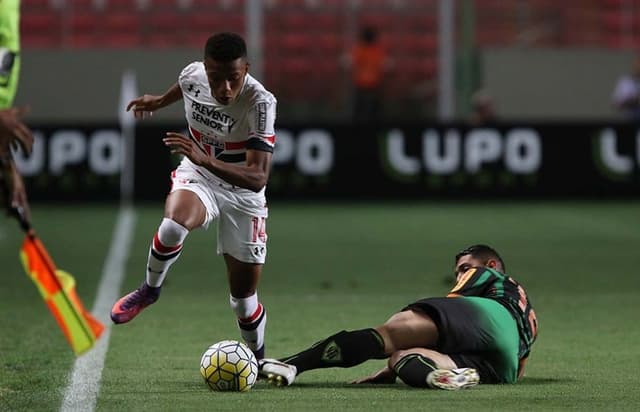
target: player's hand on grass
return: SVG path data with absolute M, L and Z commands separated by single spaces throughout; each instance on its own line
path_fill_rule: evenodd
M 162 96 L 150 95 L 146 94 L 129 102 L 126 108 L 126 112 L 127 111 L 133 110 L 134 117 L 137 119 L 142 119 L 146 117 L 151 117 L 154 111 L 162 108 Z
M 181 154 L 189 158 L 194 164 L 202 166 L 208 162 L 209 156 L 205 153 L 201 147 L 187 137 L 181 134 L 173 132 L 167 132 L 166 136 L 163 140 L 164 144 L 169 147 L 172 154 Z
M 22 122 L 21 117 L 25 115 L 30 109 L 27 107 L 19 107 L 2 110 L 0 110 L 0 144 L 11 144 L 13 148 L 21 147 L 26 154 L 30 154 L 32 149 L 34 140 L 31 130 Z
M 392 384 L 396 382 L 396 375 L 394 371 L 387 367 L 386 367 L 371 375 L 355 380 L 350 383 L 354 384 Z

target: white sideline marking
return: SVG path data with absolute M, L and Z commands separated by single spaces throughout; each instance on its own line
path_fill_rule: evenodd
M 61 412 L 77 411 L 91 412 L 95 409 L 105 357 L 108 349 L 111 328 L 110 311 L 112 304 L 117 300 L 124 275 L 124 269 L 130 247 L 136 215 L 132 207 L 122 207 L 119 213 L 109 252 L 105 261 L 96 299 L 92 312 L 97 319 L 105 325 L 105 330 L 92 349 L 76 359 L 70 376 L 61 407 Z

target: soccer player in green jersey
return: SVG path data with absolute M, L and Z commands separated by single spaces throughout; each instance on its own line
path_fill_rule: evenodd
M 505 263 L 495 250 L 485 245 L 473 245 L 459 252 L 455 258 L 456 285 L 446 297 L 425 298 L 410 304 L 378 327 L 352 331 L 341 331 L 315 344 L 302 352 L 278 360 L 266 359 L 260 361 L 260 375 L 280 385 L 290 385 L 299 374 L 309 370 L 332 367 L 352 367 L 370 359 L 388 359 L 387 366 L 373 375 L 358 380 L 353 383 L 394 383 L 397 377 L 409 386 L 452 390 L 466 388 L 482 383 L 515 383 L 523 373 L 525 363 L 537 334 L 537 318 L 523 287 L 505 273 Z
M 12 107 L 18 83 L 19 61 L 19 0 L 1 0 L 0 5 L 0 179 L 6 192 L 7 207 L 11 209 L 20 209 L 28 217 L 28 205 L 25 187 L 22 178 L 18 172 L 12 156 L 11 147 L 20 146 L 26 154 L 31 152 L 34 137 L 28 127 L 20 120 L 26 109 Z

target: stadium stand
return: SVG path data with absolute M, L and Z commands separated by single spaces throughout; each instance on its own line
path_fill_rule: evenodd
M 401 70 L 403 74 L 392 76 L 395 85 L 386 88 L 391 96 L 402 95 L 404 87 L 428 82 L 438 75 L 437 0 L 264 0 L 264 16 L 265 80 L 282 99 L 294 100 L 316 96 L 329 106 L 348 99 L 348 93 L 327 92 L 326 79 L 345 77 L 345 60 L 354 42 L 358 28 L 365 24 L 376 27 L 388 49 L 396 70 Z M 241 0 L 22 0 L 21 40 L 24 48 L 179 48 L 185 47 L 200 48 L 210 33 L 225 30 L 245 33 L 245 2 Z M 640 40 L 640 0 L 585 0 L 578 2 L 562 2 L 554 0 L 503 1 L 499 0 L 473 0 L 475 45 L 479 47 L 498 47 L 514 45 L 529 47 L 585 47 L 636 48 Z

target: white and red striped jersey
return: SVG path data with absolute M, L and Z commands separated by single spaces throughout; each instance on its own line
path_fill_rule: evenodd
M 276 98 L 259 82 L 247 73 L 242 89 L 238 96 L 228 105 L 219 104 L 212 95 L 206 74 L 203 62 L 193 62 L 184 68 L 180 74 L 178 83 L 182 91 L 186 118 L 190 134 L 211 156 L 223 161 L 233 163 L 244 163 L 246 159 L 246 150 L 250 149 L 273 152 L 275 137 Z

